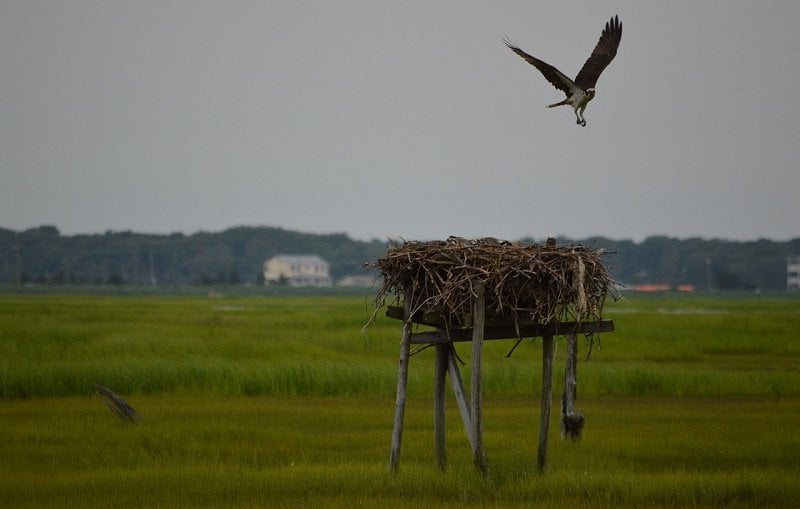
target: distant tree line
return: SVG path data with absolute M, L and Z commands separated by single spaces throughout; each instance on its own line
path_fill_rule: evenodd
M 738 291 L 786 291 L 786 258 L 800 256 L 800 238 L 782 242 L 763 239 L 752 241 L 734 241 L 696 238 L 680 239 L 663 236 L 652 236 L 639 243 L 628 240 L 613 240 L 601 237 L 588 238 L 577 242 L 583 245 L 606 249 L 609 253 L 606 260 L 616 281 L 630 285 L 643 284 L 667 284 L 674 288 L 684 284 L 692 285 L 699 291 L 733 290 Z M 574 243 L 568 239 L 560 238 L 558 243 Z
M 54 226 L 43 226 L 19 232 L 0 228 L 0 283 L 148 285 L 209 285 L 263 283 L 262 267 L 264 260 L 278 254 L 316 254 L 328 261 L 334 279 L 349 274 L 363 274 L 363 262 L 380 257 L 385 251 L 385 244 L 379 241 L 363 242 L 353 240 L 344 234 L 321 235 L 301 233 L 270 227 L 236 227 L 217 233 L 200 232 L 190 235 L 178 233 L 163 235 L 144 234 L 127 231 L 87 235 L 63 236 Z
M 278 254 L 316 254 L 328 261 L 334 280 L 346 275 L 364 273 L 363 264 L 381 257 L 386 251 L 386 240 L 357 241 L 342 233 L 326 234 L 308 234 L 271 227 L 237 227 L 214 233 L 200 232 L 189 235 L 178 233 L 166 235 L 145 234 L 126 231 L 97 234 L 64 236 L 53 226 L 42 226 L 22 231 L 0 229 L 0 284 L 94 285 L 234 285 L 263 283 L 262 265 L 265 259 Z M 699 290 L 746 290 L 783 291 L 786 283 L 786 258 L 800 255 L 800 238 L 785 242 L 765 240 L 738 242 L 722 240 L 678 239 L 655 235 L 639 243 L 627 240 L 614 240 L 600 237 L 578 240 L 558 238 L 559 244 L 578 244 L 608 250 L 607 262 L 616 281 L 628 284 L 692 284 Z M 544 240 L 522 239 L 530 244 Z

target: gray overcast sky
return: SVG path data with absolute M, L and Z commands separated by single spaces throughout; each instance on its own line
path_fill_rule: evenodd
M 127 229 L 154 233 L 214 231 L 237 225 L 267 225 L 312 232 L 346 232 L 356 238 L 436 239 L 452 235 L 508 238 L 601 235 L 638 240 L 652 234 L 750 239 L 800 237 L 800 102 L 797 90 L 800 79 L 800 3 L 795 0 L 671 2 L 613 1 L 333 1 L 5 1 L 0 4 L 0 227 L 20 229 L 52 223 L 68 234 Z M 503 36 L 574 77 L 612 14 L 619 14 L 624 27 L 619 54 L 598 82 L 597 96 L 586 110 L 587 128 L 576 126 L 571 108 L 544 108 L 564 96 L 500 42 Z

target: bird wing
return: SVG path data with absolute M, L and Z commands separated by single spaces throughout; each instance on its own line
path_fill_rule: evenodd
M 560 71 L 551 65 L 526 53 L 507 39 L 503 39 L 503 42 L 514 52 L 539 70 L 546 79 L 556 88 L 561 90 L 569 97 L 578 89 L 577 84 Z
M 584 90 L 594 87 L 603 71 L 611 62 L 614 58 L 621 40 L 622 30 L 622 26 L 616 15 L 607 22 L 598 42 L 591 55 L 587 60 L 578 74 L 575 79 L 575 83 Z

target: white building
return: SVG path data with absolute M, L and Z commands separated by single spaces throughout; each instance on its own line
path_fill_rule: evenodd
M 800 256 L 796 257 L 787 259 L 787 291 L 800 291 Z
M 285 283 L 290 286 L 314 286 L 323 287 L 332 286 L 332 279 L 329 274 L 329 264 L 319 256 L 313 255 L 279 255 L 265 261 L 263 265 L 265 284 Z

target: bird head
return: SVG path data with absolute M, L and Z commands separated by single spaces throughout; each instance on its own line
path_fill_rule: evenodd
M 586 96 L 590 99 L 592 99 L 595 95 L 595 88 L 588 88 L 585 92 Z

